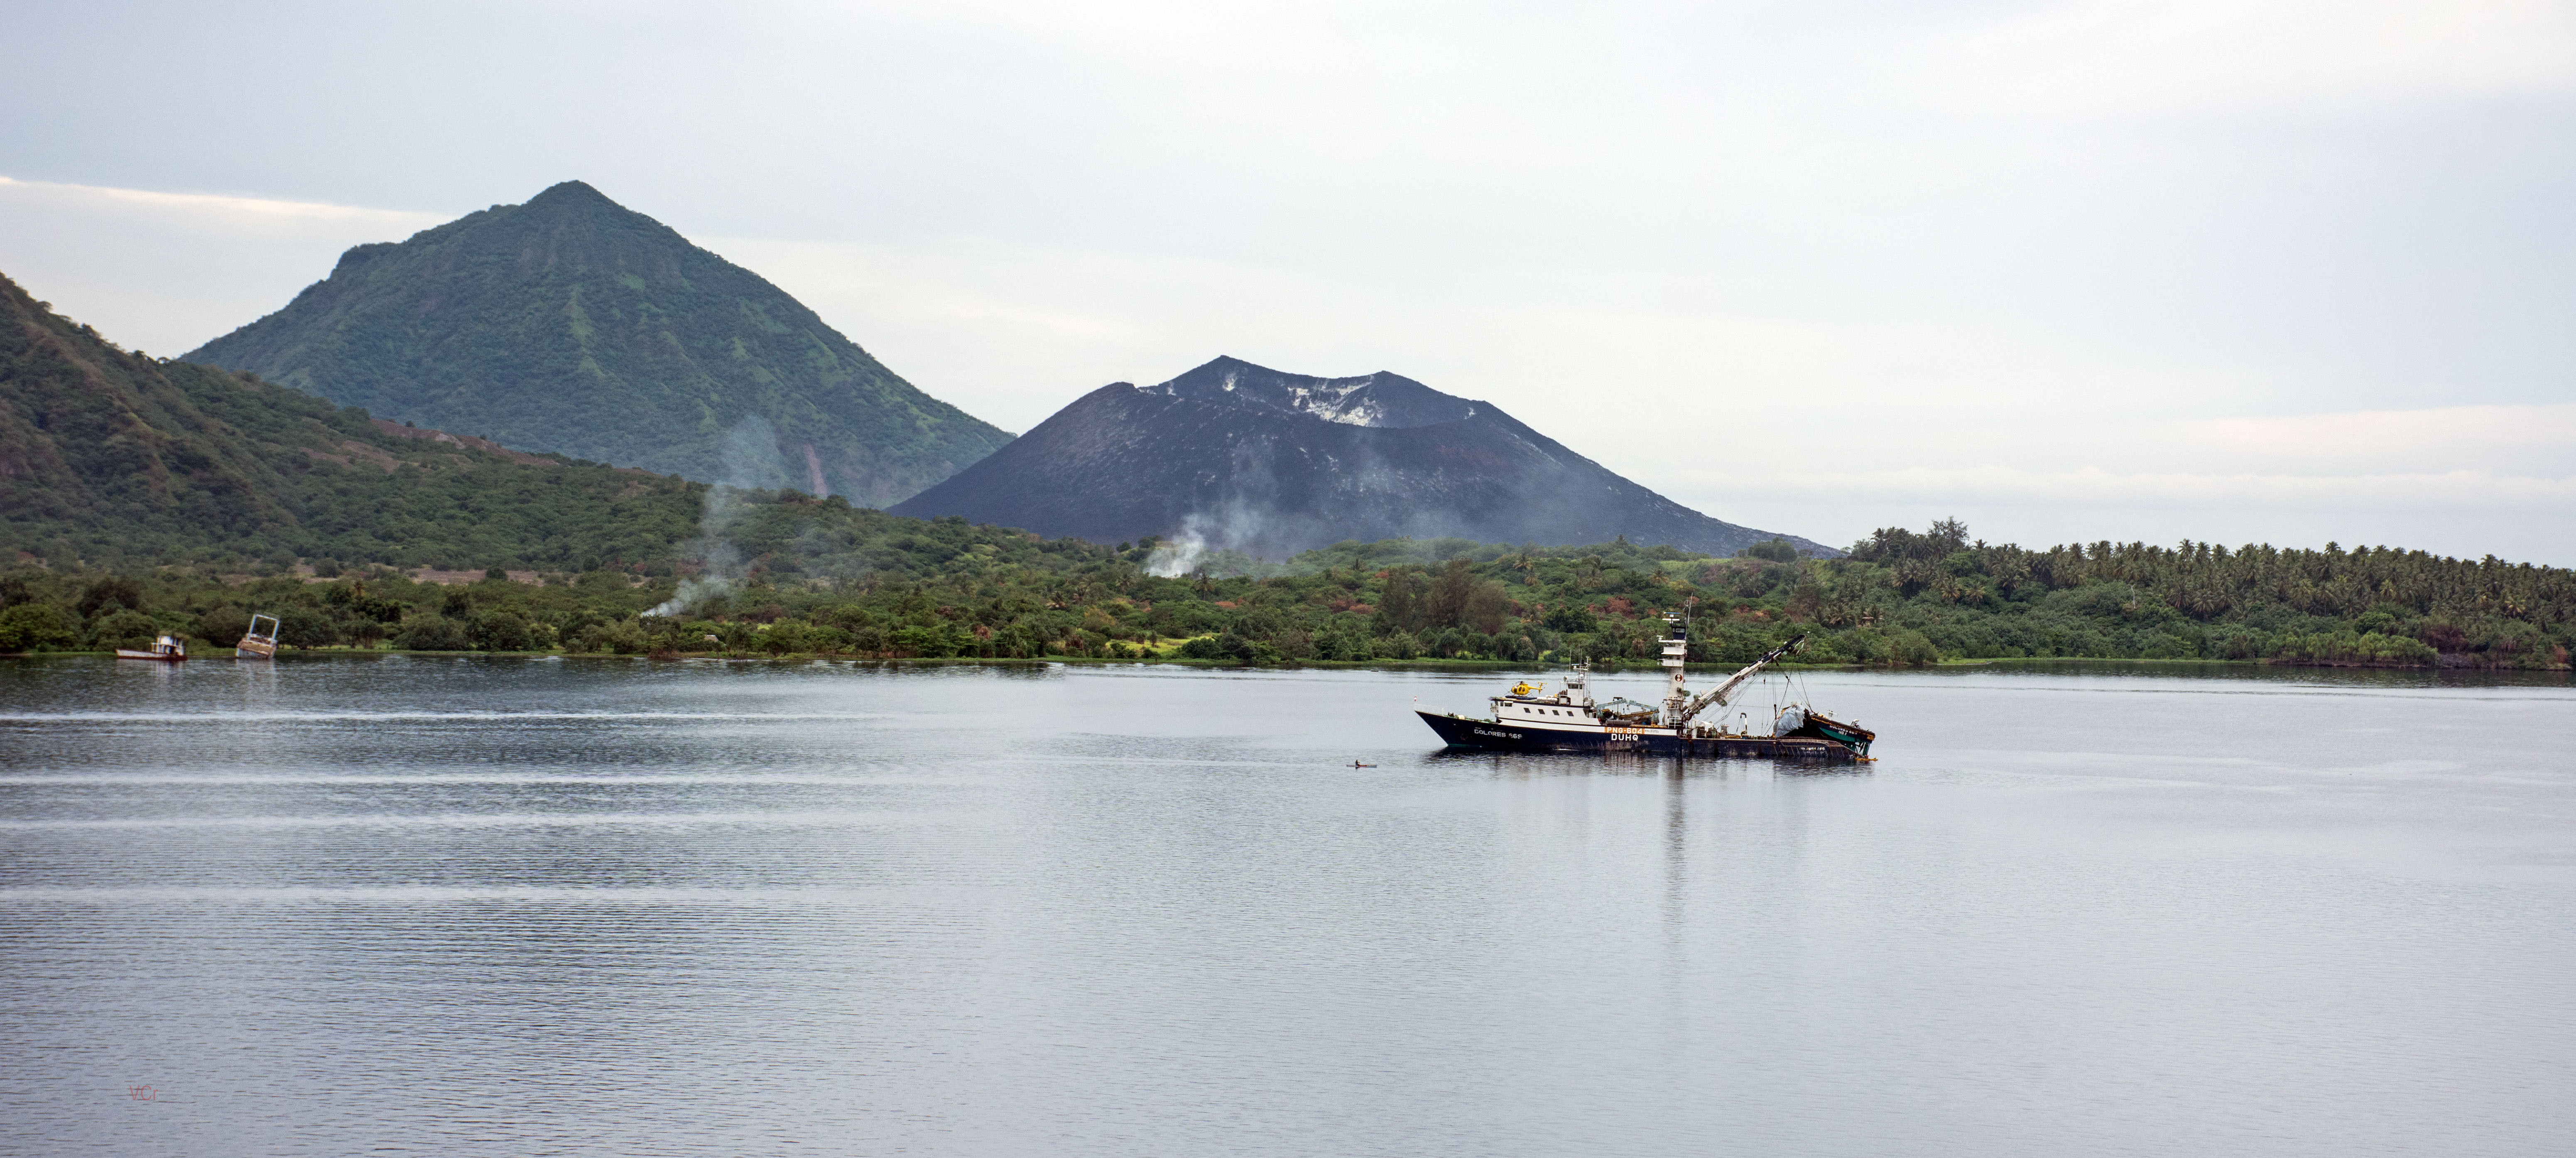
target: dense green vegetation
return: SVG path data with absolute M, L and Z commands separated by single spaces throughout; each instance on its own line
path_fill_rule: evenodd
M 705 487 L 684 480 L 563 458 L 515 453 L 488 442 L 376 421 L 366 413 L 238 373 L 121 350 L 0 277 L 0 556 L 65 569 L 130 569 L 180 562 L 243 571 L 291 565 L 299 558 L 360 560 L 409 566 L 574 566 L 586 559 L 670 563 L 696 530 Z
M 1442 540 L 1336 544 L 1260 574 L 1151 576 L 1152 542 L 1104 546 L 943 519 L 924 522 L 778 492 L 729 493 L 736 504 L 726 536 L 745 561 L 740 579 L 647 575 L 644 564 L 549 571 L 521 583 L 495 567 L 481 581 L 440 587 L 380 566 L 333 577 L 228 578 L 203 567 L 168 567 L 131 575 L 61 574 L 29 569 L 0 580 L 0 651 L 128 647 L 161 630 L 227 646 L 254 610 L 280 614 L 288 646 L 661 654 L 827 654 L 869 658 L 1157 657 L 1259 663 L 1447 659 L 1652 663 L 1663 610 L 1693 609 L 1695 661 L 1739 664 L 1798 630 L 1812 634 L 1803 661 L 1905 665 L 1975 657 L 2192 658 L 2387 666 L 2566 667 L 2576 572 L 2380 549 L 2303 551 L 2102 543 L 2038 551 L 1970 542 L 1958 524 L 1879 532 L 1844 559 L 1717 558 L 1620 542 L 1556 550 Z
M 846 495 L 865 505 L 889 506 L 990 453 L 1011 436 L 910 385 L 778 287 L 578 182 L 565 182 L 520 205 L 493 206 L 403 241 L 358 246 L 283 309 L 187 354 L 189 359 L 237 368 L 393 419 L 476 433 L 522 450 L 557 452 L 708 481 Z

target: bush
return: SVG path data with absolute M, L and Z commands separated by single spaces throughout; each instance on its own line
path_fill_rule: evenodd
M 961 642 L 949 627 L 912 626 L 902 628 L 893 633 L 891 643 L 894 651 L 917 658 L 949 658 L 955 656 L 960 648 Z
M 329 646 L 341 641 L 342 633 L 335 622 L 321 611 L 307 607 L 289 607 L 279 614 L 278 641 L 281 645 L 298 648 L 313 648 Z
M 488 651 L 522 651 L 530 649 L 532 638 L 529 624 L 515 612 L 503 610 L 483 612 L 472 620 L 467 630 L 468 638 L 476 649 Z
M 52 603 L 39 601 L 15 603 L 0 613 L 0 651 L 28 652 L 70 647 L 79 640 L 76 625 L 68 614 Z
M 442 616 L 428 615 L 414 618 L 394 637 L 396 646 L 405 649 L 423 651 L 468 651 L 472 645 L 464 626 Z
M 650 638 L 637 621 L 632 619 L 609 623 L 596 624 L 584 629 L 578 637 L 578 645 L 583 651 L 605 652 L 623 655 L 642 654 L 651 650 Z
M 196 633 L 202 639 L 213 645 L 230 648 L 247 633 L 250 623 L 250 615 L 239 607 L 227 604 L 214 607 L 199 616 Z
M 1221 647 L 1216 637 L 1202 636 L 1186 640 L 1181 646 L 1178 653 L 1181 658 L 1200 660 L 1211 660 L 1227 658 L 1227 654 Z
M 1315 641 L 1315 653 L 1318 658 L 1339 661 L 1364 661 L 1374 657 L 1371 642 L 1367 637 L 1354 631 L 1342 630 L 1326 634 Z
M 1899 629 L 1888 633 L 1886 659 L 1891 666 L 1923 666 L 1938 662 L 1939 653 L 1932 641 L 1921 632 L 1911 629 Z
M 2200 647 L 2196 641 L 2167 632 L 2153 634 L 2146 637 L 2145 645 L 2137 650 L 2139 657 L 2149 659 L 2182 659 L 2197 658 L 2200 654 Z
M 160 630 L 157 621 L 137 610 L 121 609 L 95 619 L 91 624 L 88 633 L 93 647 L 104 648 L 147 649 Z
M 793 621 L 772 624 L 767 631 L 759 633 L 756 643 L 759 649 L 772 655 L 781 655 L 812 650 L 809 643 L 807 629 L 800 623 Z
M 2438 665 L 2440 657 L 2434 649 L 2411 637 L 2347 632 L 2336 633 L 2292 634 L 2284 636 L 2272 660 L 2276 663 L 2333 666 L 2401 667 Z
M 98 616 L 104 611 L 120 608 L 142 610 L 144 605 L 140 585 L 135 579 L 121 577 L 110 577 L 93 581 L 86 586 L 75 608 L 78 615 L 85 620 Z

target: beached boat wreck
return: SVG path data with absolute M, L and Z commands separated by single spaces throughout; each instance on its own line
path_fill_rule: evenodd
M 183 641 L 171 635 L 165 634 L 158 636 L 148 650 L 115 649 L 116 658 L 165 662 L 181 662 L 187 658 Z
M 236 658 L 250 658 L 269 659 L 274 658 L 278 644 L 277 638 L 280 622 L 276 617 L 264 614 L 255 614 L 252 618 L 250 628 L 236 645 Z M 265 630 L 261 625 L 264 620 L 266 625 Z
M 1587 690 L 1588 666 L 1580 663 L 1552 694 L 1525 682 L 1489 700 L 1493 714 L 1483 719 L 1417 710 L 1418 714 L 1450 747 L 1566 751 L 1631 751 L 1662 755 L 1795 759 L 1831 762 L 1866 761 L 1875 733 L 1824 715 L 1803 704 L 1782 705 L 1773 715 L 1768 735 L 1756 735 L 1749 719 L 1736 729 L 1693 722 L 1709 708 L 1725 706 L 1762 669 L 1798 648 L 1806 636 L 1796 636 L 1739 670 L 1711 690 L 1693 696 L 1686 688 L 1687 625 L 1682 615 L 1666 615 L 1670 633 L 1660 641 L 1669 690 L 1661 707 L 1616 698 L 1606 703 L 1596 702 Z

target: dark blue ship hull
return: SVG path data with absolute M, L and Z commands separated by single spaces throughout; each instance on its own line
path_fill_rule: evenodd
M 1834 740 L 1801 736 L 1779 737 L 1676 735 L 1671 729 L 1646 727 L 1609 730 L 1556 730 L 1417 710 L 1417 715 L 1450 746 L 1455 748 L 1528 751 L 1627 752 L 1654 755 L 1718 758 L 1761 758 L 1848 762 L 1856 757 L 1851 747 Z

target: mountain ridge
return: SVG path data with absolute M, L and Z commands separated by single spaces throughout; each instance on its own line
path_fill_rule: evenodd
M 580 181 L 551 186 L 523 204 L 492 206 L 395 242 L 368 243 L 345 251 L 326 278 L 303 289 L 285 306 L 183 355 L 397 418 L 479 431 L 522 451 L 554 452 L 746 487 L 792 488 L 882 507 L 917 492 L 1010 440 L 1007 434 L 915 388 L 783 290 Z
M 1277 557 L 1344 540 L 1459 537 L 1491 542 L 1585 543 L 1625 534 L 1633 541 L 1725 554 L 1776 536 L 1705 516 L 1619 476 L 1484 402 L 1451 395 L 1390 372 L 1341 379 L 1291 374 L 1221 356 L 1161 384 L 1112 383 L 1087 393 L 993 455 L 888 510 L 911 517 L 951 516 L 1104 542 L 1178 536 Z M 1817 555 L 1837 553 L 1810 540 L 1778 535 Z
M 553 563 L 668 554 L 696 533 L 702 487 L 672 476 L 511 450 L 480 438 L 399 424 L 237 371 L 128 352 L 0 276 L 0 553 L 62 566 L 247 558 L 289 563 L 300 557 L 481 567 L 507 561 Z

